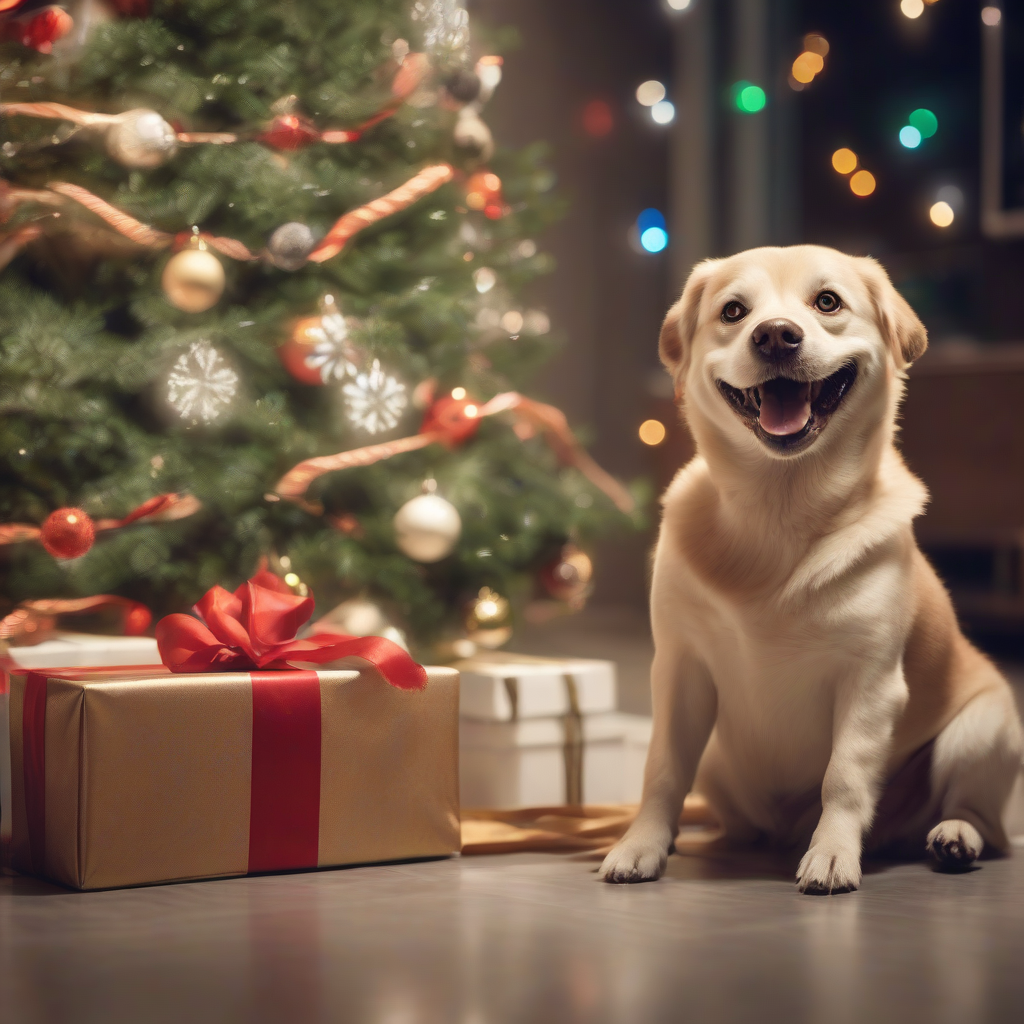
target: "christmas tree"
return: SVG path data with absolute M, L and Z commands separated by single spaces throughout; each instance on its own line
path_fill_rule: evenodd
M 317 597 L 319 614 L 350 598 L 366 600 L 404 630 L 418 651 L 469 634 L 496 644 L 508 635 L 509 612 L 534 597 L 580 603 L 591 571 L 583 550 L 599 529 L 628 520 L 632 497 L 588 459 L 555 410 L 517 395 L 552 347 L 546 316 L 516 298 L 551 262 L 533 240 L 559 211 L 541 146 L 514 153 L 497 148 L 480 113 L 500 78 L 501 61 L 469 34 L 466 12 L 455 0 L 113 0 L 60 7 L 5 3 L 0 66 L 3 142 L 0 152 L 0 450 L 6 482 L 0 493 L 4 613 L 42 600 L 114 595 L 142 603 L 156 615 L 188 609 L 211 585 L 234 586 L 263 564 Z

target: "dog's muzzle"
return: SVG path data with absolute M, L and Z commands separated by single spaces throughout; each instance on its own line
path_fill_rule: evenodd
M 717 384 L 724 397 L 764 444 L 779 452 L 794 453 L 805 449 L 817 436 L 848 394 L 857 377 L 857 366 L 851 361 L 827 378 L 815 381 L 800 381 L 782 376 L 776 377 L 749 388 L 737 388 L 719 379 Z

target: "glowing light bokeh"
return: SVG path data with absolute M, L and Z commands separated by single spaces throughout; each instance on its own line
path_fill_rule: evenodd
M 916 19 L 920 17 L 924 10 L 924 4 L 923 0 L 901 0 L 900 9 L 903 15 L 909 19 Z
M 592 100 L 584 107 L 582 115 L 582 124 L 586 133 L 595 138 L 602 138 L 610 134 L 614 127 L 614 116 L 610 106 L 605 100 Z
M 647 80 L 637 87 L 636 94 L 637 101 L 642 105 L 648 107 L 652 107 L 656 104 L 665 99 L 666 93 L 666 88 L 662 82 L 655 80 Z
M 651 227 L 642 232 L 640 236 L 640 242 L 642 246 L 647 252 L 656 253 L 665 249 L 668 243 L 668 234 L 663 228 Z
M 929 138 L 936 134 L 938 127 L 938 120 L 935 114 L 930 110 L 926 108 L 917 108 L 909 114 L 908 121 L 909 125 L 916 129 L 921 134 L 922 138 Z
M 845 147 L 837 150 L 833 153 L 831 161 L 834 169 L 839 173 L 844 175 L 852 173 L 856 169 L 858 162 L 857 155 L 851 150 Z
M 655 446 L 661 443 L 665 439 L 667 431 L 663 423 L 657 420 L 652 419 L 648 419 L 640 425 L 638 433 L 640 440 L 645 444 L 651 446 Z
M 916 128 L 911 125 L 906 125 L 899 131 L 899 139 L 901 144 L 906 148 L 913 149 L 919 147 L 922 141 L 922 133 Z
M 766 104 L 766 93 L 760 86 L 744 81 L 739 81 L 733 87 L 734 104 L 740 112 L 750 114 L 756 113 L 762 110 Z
M 953 222 L 955 218 L 954 212 L 951 206 L 946 202 L 941 200 L 930 206 L 929 215 L 931 222 L 938 227 L 943 228 L 949 227 Z
M 655 123 L 662 125 L 670 124 L 675 119 L 675 107 L 669 100 L 662 100 L 651 107 L 651 116 Z
M 873 175 L 866 170 L 861 169 L 850 177 L 850 187 L 852 192 L 859 197 L 865 197 L 872 194 L 875 190 L 876 186 L 876 181 Z

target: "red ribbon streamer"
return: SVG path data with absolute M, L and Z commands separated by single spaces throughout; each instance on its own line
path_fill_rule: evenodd
M 187 494 L 167 493 L 152 497 L 121 519 L 108 518 L 96 520 L 94 524 L 96 532 L 120 528 L 144 519 L 156 521 L 170 521 L 188 517 L 200 509 L 202 505 L 194 496 Z M 37 540 L 41 532 L 40 527 L 32 524 L 13 523 L 0 525 L 0 545 L 4 545 L 29 540 Z
M 56 616 L 68 614 L 79 614 L 108 607 L 120 608 L 122 612 L 122 630 L 125 635 L 138 636 L 144 635 L 152 620 L 152 614 L 144 604 L 118 595 L 101 594 L 82 598 L 62 598 L 27 600 L 0 620 L 0 640 L 9 640 L 16 637 L 38 634 L 37 639 L 42 639 L 54 626 Z
M 626 514 L 633 511 L 635 503 L 629 491 L 590 456 L 575 437 L 564 414 L 556 407 L 530 399 L 516 392 L 505 392 L 481 405 L 469 397 L 458 399 L 446 396 L 435 401 L 427 411 L 418 434 L 380 444 L 305 460 L 292 468 L 275 485 L 278 494 L 311 512 L 321 514 L 322 507 L 303 498 L 311 482 L 325 473 L 372 464 L 400 453 L 424 447 L 435 442 L 454 447 L 469 440 L 477 432 L 482 418 L 508 411 L 516 415 L 516 434 L 523 438 L 539 428 L 561 462 L 576 467 Z
M 23 767 L 27 823 L 33 872 L 41 874 L 45 872 L 45 723 L 47 680 L 48 673 L 30 672 L 27 676 L 23 707 L 22 736 L 23 746 Z
M 315 607 L 313 598 L 296 596 L 280 579 L 268 572 L 259 572 L 232 594 L 218 586 L 209 590 L 194 608 L 199 618 L 181 614 L 168 615 L 156 625 L 156 638 L 162 662 L 174 672 L 198 672 L 216 670 L 285 669 L 308 663 L 323 664 L 352 656 L 370 663 L 388 683 L 402 689 L 422 689 L 426 684 L 426 672 L 400 646 L 384 638 L 316 635 L 300 640 L 295 636 L 310 617 Z
M 321 696 L 319 679 L 315 671 L 252 672 L 253 720 L 248 873 L 317 867 L 319 856 L 320 779 L 321 773 Z

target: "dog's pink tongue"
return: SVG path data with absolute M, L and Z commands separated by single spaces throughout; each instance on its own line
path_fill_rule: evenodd
M 761 402 L 759 416 L 760 424 L 765 431 L 776 436 L 785 436 L 797 433 L 805 427 L 811 415 L 810 384 L 790 381 L 777 380 L 769 382 L 761 387 Z

